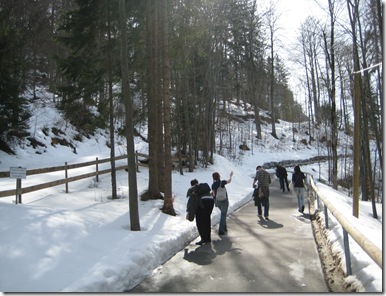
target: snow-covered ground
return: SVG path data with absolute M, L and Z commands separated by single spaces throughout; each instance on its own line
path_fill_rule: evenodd
M 269 126 L 264 135 L 264 146 L 256 146 L 251 150 L 239 155 L 237 163 L 215 154 L 215 164 L 205 168 L 199 167 L 192 173 L 185 172 L 183 176 L 174 171 L 172 178 L 174 205 L 177 216 L 169 216 L 161 212 L 162 200 L 139 201 L 139 210 L 141 231 L 130 231 L 128 188 L 128 174 L 124 171 L 117 171 L 118 193 L 122 198 L 111 201 L 111 184 L 110 175 L 102 175 L 97 183 L 93 177 L 69 184 L 69 194 L 65 193 L 63 185 L 23 195 L 23 203 L 15 205 L 15 197 L 0 198 L 0 291 L 7 292 L 121 292 L 135 286 L 156 268 L 198 236 L 195 223 L 185 220 L 186 194 L 191 179 L 196 178 L 201 182 L 212 183 L 212 173 L 218 171 L 224 179 L 234 170 L 233 182 L 227 187 L 230 198 L 230 213 L 251 200 L 251 186 L 256 166 L 270 161 L 305 159 L 318 155 L 318 148 L 294 145 L 291 135 L 277 140 L 269 136 Z M 0 151 L 0 171 L 8 171 L 10 167 L 21 166 L 28 169 L 70 164 L 109 157 L 109 151 L 105 144 L 109 137 L 102 133 L 77 145 L 77 155 L 68 147 L 50 145 L 48 137 L 41 132 L 43 127 L 49 127 L 49 122 L 54 123 L 68 134 L 72 133 L 56 112 L 48 107 L 40 106 L 31 122 L 31 131 L 38 140 L 46 144 L 47 148 L 39 148 L 40 154 L 28 146 L 17 149 L 17 156 L 10 156 Z M 382 292 L 382 270 L 361 249 L 354 240 L 350 239 L 351 260 L 354 276 L 347 280 L 360 280 L 366 292 Z M 354 224 L 375 244 L 382 250 L 382 206 L 377 204 L 378 220 L 371 217 L 371 203 L 360 201 L 360 219 L 352 218 Z M 317 182 L 319 189 L 348 217 L 352 215 L 351 199 Z M 332 219 L 329 234 L 335 252 L 344 258 L 341 226 Z M 50 179 L 60 179 L 64 177 L 60 174 L 29 176 L 23 181 L 23 186 L 46 182 Z M 140 168 L 137 178 L 139 195 L 146 190 L 148 183 L 148 168 Z M 15 189 L 15 179 L 0 179 L 0 190 Z M 319 168 L 317 164 L 302 167 L 303 171 L 319 176 Z M 212 217 L 213 226 L 219 221 L 219 211 L 215 207 Z M 292 125 L 282 122 L 276 127 L 279 131 Z M 326 167 L 322 164 L 321 177 L 327 180 Z M 136 150 L 145 151 L 143 143 L 137 142 Z M 117 156 L 124 152 L 123 146 L 117 146 Z M 76 173 L 87 172 L 87 167 Z

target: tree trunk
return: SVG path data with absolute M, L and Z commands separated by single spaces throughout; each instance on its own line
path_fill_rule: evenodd
M 126 13 L 125 0 L 119 0 L 121 41 L 121 54 L 122 76 L 122 83 L 123 97 L 125 102 L 126 124 L 127 157 L 128 169 L 129 200 L 130 220 L 130 226 L 132 231 L 140 231 L 140 224 L 138 206 L 137 179 L 136 174 L 136 163 L 134 143 L 134 132 L 132 120 L 133 114 L 133 110 L 130 92 L 128 60 L 127 40 L 126 19 Z
M 162 210 L 165 213 L 172 215 L 176 215 L 173 207 L 172 188 L 172 164 L 171 149 L 172 151 L 171 142 L 171 106 L 169 89 L 170 79 L 170 67 L 169 52 L 168 29 L 168 9 L 167 4 L 168 0 L 159 0 L 160 5 L 161 25 L 162 60 L 162 73 L 163 89 L 162 93 L 163 97 L 164 129 L 164 157 L 165 161 L 164 178 L 164 204 Z
M 331 143 L 332 165 L 332 169 L 330 175 L 333 188 L 336 189 L 338 188 L 337 179 L 337 174 L 338 170 L 337 166 L 338 162 L 337 143 L 337 124 L 338 124 L 336 108 L 336 86 L 335 63 L 335 13 L 334 0 L 328 0 L 329 7 L 330 21 L 330 32 L 329 41 L 326 33 L 324 31 L 324 44 L 327 73 L 326 80 L 328 93 L 331 105 L 330 121 L 331 127 Z
M 162 198 L 160 193 L 159 180 L 160 171 L 158 161 L 159 142 L 158 138 L 159 118 L 160 115 L 158 106 L 159 104 L 158 85 L 157 81 L 158 77 L 158 71 L 157 64 L 158 60 L 157 49 L 157 23 L 156 0 L 147 0 L 147 34 L 146 38 L 147 54 L 147 61 L 148 69 L 147 67 L 148 107 L 148 129 L 149 151 L 149 184 L 148 197 L 142 199 L 155 199 Z
M 360 154 L 360 109 L 361 105 L 360 94 L 361 96 L 360 89 L 361 80 L 359 69 L 360 68 L 356 32 L 356 19 L 357 3 L 353 5 L 350 0 L 347 0 L 348 15 L 349 15 L 351 25 L 353 42 L 353 53 L 354 75 L 354 96 L 353 100 L 354 110 L 354 136 L 353 167 L 353 216 L 359 218 L 359 190 L 360 182 L 359 184 L 360 174 L 359 168 Z
M 277 19 L 275 13 L 274 7 L 272 5 L 267 15 L 269 24 L 268 23 L 269 28 L 270 40 L 270 103 L 272 123 L 272 129 L 271 133 L 273 137 L 277 139 L 276 129 L 275 122 L 276 119 L 275 104 L 274 90 L 275 84 L 275 69 L 274 64 L 275 66 L 274 59 L 275 61 L 274 42 L 274 36 L 276 23 Z
M 109 126 L 110 132 L 110 153 L 111 173 L 112 195 L 112 200 L 117 198 L 116 172 L 115 165 L 115 149 L 114 114 L 113 91 L 112 87 L 113 83 L 112 70 L 112 50 L 109 50 L 108 53 L 108 81 L 109 103 L 109 122 L 110 128 Z M 106 0 L 106 5 L 108 24 L 107 28 L 108 32 L 108 45 L 110 48 L 112 43 L 111 38 L 111 31 L 110 8 L 110 1 Z
M 361 95 L 362 103 L 362 112 L 363 124 L 362 122 L 363 130 L 363 134 L 362 151 L 365 162 L 364 170 L 364 174 L 366 178 L 362 188 L 362 192 L 366 191 L 364 195 L 368 199 L 374 201 L 375 199 L 374 185 L 372 177 L 372 167 L 370 151 L 369 126 L 369 121 L 371 122 L 373 131 L 377 140 L 381 139 L 380 138 L 377 124 L 375 119 L 376 117 L 369 114 L 376 114 L 377 110 L 374 110 L 374 105 L 369 73 L 370 72 L 366 71 L 365 72 L 361 81 L 363 85 L 362 86 L 362 97 Z M 360 18 L 358 18 L 358 27 L 360 43 L 360 46 L 362 54 L 362 66 L 366 69 L 367 67 L 366 57 L 367 55 L 367 50 L 364 44 L 362 34 L 362 28 Z M 377 213 L 376 211 L 372 213 L 377 218 Z M 368 97 L 370 104 L 364 100 Z M 372 209 L 376 209 L 375 207 Z

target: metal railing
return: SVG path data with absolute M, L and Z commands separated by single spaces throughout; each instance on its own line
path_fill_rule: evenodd
M 318 208 L 321 209 L 320 203 L 323 203 L 324 212 L 325 228 L 328 229 L 329 227 L 329 213 L 334 216 L 341 226 L 343 230 L 343 236 L 344 250 L 346 262 L 346 269 L 347 275 L 352 275 L 351 261 L 350 252 L 349 240 L 349 236 L 353 238 L 357 243 L 376 264 L 382 269 L 382 251 L 367 238 L 365 234 L 362 233 L 350 223 L 338 209 L 323 195 L 315 184 L 312 176 L 309 177 L 310 187 L 310 194 L 313 194 L 316 199 Z

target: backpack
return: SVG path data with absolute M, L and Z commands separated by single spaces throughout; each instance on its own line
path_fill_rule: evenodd
M 226 200 L 227 196 L 227 191 L 224 185 L 223 188 L 220 184 L 220 186 L 217 190 L 216 195 L 216 199 L 217 201 L 221 201 Z
M 261 199 L 259 200 L 264 200 L 265 196 L 265 191 L 263 187 L 256 187 L 254 190 L 253 194 L 254 200 Z
M 187 204 L 187 217 L 186 215 L 187 220 L 192 221 L 193 221 L 197 212 L 199 208 L 203 209 L 204 205 L 201 199 L 201 197 L 206 195 L 210 195 L 210 186 L 206 183 L 199 183 L 193 187 L 193 189 L 190 194 Z

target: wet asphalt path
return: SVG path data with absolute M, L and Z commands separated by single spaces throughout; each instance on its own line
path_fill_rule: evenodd
M 198 238 L 168 261 L 154 271 L 152 275 L 127 293 L 149 293 L 153 292 L 168 293 L 209 292 L 298 292 L 328 292 L 312 232 L 307 203 L 304 214 L 298 213 L 296 199 L 290 192 L 282 193 L 275 179 L 270 188 L 270 207 L 269 220 L 257 217 L 257 209 L 252 201 L 232 214 L 228 216 L 228 235 L 218 237 L 218 225 L 212 227 L 212 243 L 201 246 L 196 245 Z

